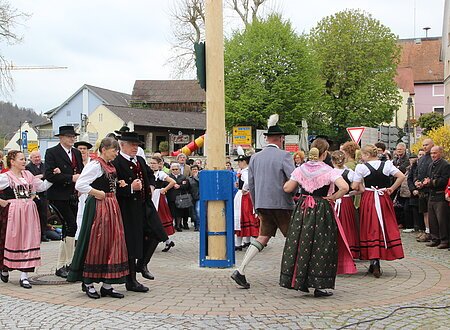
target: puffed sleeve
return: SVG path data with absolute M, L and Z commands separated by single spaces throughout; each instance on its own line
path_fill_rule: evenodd
M 244 183 L 242 189 L 246 191 L 249 191 L 248 178 L 248 169 L 246 170 L 241 172 L 241 179 Z
M 353 182 L 362 182 L 364 177 L 366 176 L 365 170 L 368 167 L 362 164 L 358 164 L 355 169 L 353 180 Z
M 92 189 L 91 185 L 98 177 L 102 176 L 103 172 L 100 163 L 97 161 L 90 161 L 84 168 L 75 184 L 75 189 L 81 193 L 89 193 Z
M 386 161 L 385 166 L 383 170 L 384 174 L 388 175 L 393 176 L 401 170 L 399 169 L 393 165 L 392 161 Z
M 8 186 L 9 188 L 9 180 L 6 174 L 0 174 L 0 190 L 3 190 L 7 188 Z
M 42 181 L 41 179 L 34 177 L 33 180 L 33 186 L 35 187 L 36 191 L 37 192 L 41 192 L 45 191 L 53 185 L 53 183 L 52 183 L 47 180 Z

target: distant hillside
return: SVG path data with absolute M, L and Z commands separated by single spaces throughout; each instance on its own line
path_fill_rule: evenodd
M 32 122 L 32 124 L 37 124 L 44 121 L 44 117 L 39 115 L 32 109 L 21 108 L 16 105 L 13 105 L 12 103 L 0 101 L 0 144 L 3 144 L 3 139 L 6 134 L 6 141 L 11 137 L 10 133 L 17 131 L 22 123 L 25 121 Z

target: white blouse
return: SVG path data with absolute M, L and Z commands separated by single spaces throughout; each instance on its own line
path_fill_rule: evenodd
M 364 177 L 369 176 L 370 172 L 369 168 L 364 164 L 358 164 L 355 169 L 354 182 L 360 182 L 362 181 Z M 394 176 L 398 171 L 399 173 L 399 169 L 394 166 L 392 162 L 393 161 L 386 161 L 383 170 L 383 174 L 387 176 Z M 380 159 L 367 162 L 376 170 L 380 167 L 381 163 Z
M 352 169 L 346 168 L 341 169 L 337 168 L 335 168 L 332 170 L 340 176 L 342 176 L 343 172 L 346 170 L 348 170 L 349 171 L 347 176 L 350 182 L 353 182 L 355 177 L 355 173 Z
M 102 176 L 104 172 L 98 160 L 92 160 L 84 167 L 78 179 L 75 184 L 75 189 L 81 193 L 85 193 L 87 194 L 93 189 L 90 185 L 98 178 Z
M 52 186 L 52 185 L 53 184 L 46 180 L 44 181 L 36 177 L 34 177 L 33 182 L 35 189 L 36 187 L 36 192 L 41 192 L 45 191 Z M 0 190 L 3 190 L 9 187 L 10 187 L 10 182 L 8 177 L 6 173 L 2 173 L 4 174 L 0 174 Z M 24 178 L 18 178 L 19 180 L 25 184 L 28 184 Z
M 158 172 L 154 172 L 155 179 L 158 180 L 162 181 L 166 181 L 166 179 L 169 175 L 163 171 L 161 170 L 156 171 Z

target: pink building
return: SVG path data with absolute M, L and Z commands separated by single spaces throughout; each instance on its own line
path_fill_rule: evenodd
M 434 112 L 438 112 L 443 114 L 445 101 L 444 92 L 444 63 L 440 60 L 441 42 L 441 37 L 429 37 L 431 38 L 413 39 L 402 39 L 397 42 L 402 49 L 401 58 L 398 68 L 410 68 L 412 72 L 412 76 L 414 83 L 413 100 L 414 98 L 414 118 L 417 119 L 423 114 Z

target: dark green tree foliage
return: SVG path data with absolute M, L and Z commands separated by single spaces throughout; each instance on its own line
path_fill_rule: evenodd
M 401 49 L 396 45 L 397 37 L 385 26 L 368 14 L 359 10 L 346 10 L 324 18 L 310 32 L 310 43 L 315 56 L 319 62 L 321 75 L 323 79 L 324 98 L 321 106 L 330 129 L 328 134 L 336 137 L 340 140 L 349 138 L 344 130 L 348 127 L 361 126 L 374 127 L 384 122 L 390 122 L 395 111 L 399 107 L 401 100 L 394 78 Z
M 266 128 L 268 118 L 270 114 L 277 113 L 281 116 L 279 124 L 288 132 L 297 133 L 297 124 L 302 118 L 312 119 L 312 111 L 316 109 L 320 88 L 317 68 L 308 50 L 306 37 L 297 35 L 288 21 L 283 21 L 279 15 L 271 15 L 265 20 L 257 20 L 246 26 L 245 30 L 235 32 L 225 43 L 224 59 L 225 63 L 225 86 L 226 122 L 228 130 L 237 125 L 249 125 L 255 128 Z
M 442 114 L 434 112 L 430 113 L 428 113 L 423 115 L 419 117 L 418 121 L 418 125 L 423 129 L 423 133 L 427 136 L 428 132 L 436 128 L 438 128 L 444 125 L 444 119 Z

